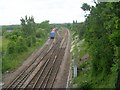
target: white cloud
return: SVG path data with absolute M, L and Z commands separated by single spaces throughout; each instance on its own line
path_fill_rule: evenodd
M 84 21 L 84 13 L 81 9 L 80 7 L 82 6 L 83 2 L 82 0 L 1 0 L 0 5 L 0 25 L 9 24 L 20 24 L 20 18 L 25 16 L 26 15 L 30 16 L 33 15 L 35 19 L 36 22 L 41 22 L 45 20 L 50 20 L 51 23 L 57 23 L 72 22 L 73 20 Z M 92 0 L 85 0 L 83 1 L 89 3 L 87 4 L 92 4 Z

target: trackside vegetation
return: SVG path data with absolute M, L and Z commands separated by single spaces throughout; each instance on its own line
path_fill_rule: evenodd
M 49 33 L 51 28 L 51 26 L 47 20 L 40 23 L 35 23 L 34 18 L 32 15 L 31 17 L 25 16 L 25 18 L 21 18 L 20 21 L 21 21 L 21 25 L 15 25 L 7 26 L 3 26 L 3 35 L 2 33 L 3 38 L 2 43 L 3 41 L 2 46 L 2 70 L 3 74 L 4 72 L 16 69 L 17 67 L 21 65 L 24 60 L 36 49 L 41 47 L 45 42 L 48 38 Z
M 72 52 L 77 55 L 79 55 L 78 62 L 81 57 L 83 56 L 79 56 L 83 53 L 81 50 L 83 47 L 84 53 L 88 53 L 90 57 L 89 58 L 87 61 L 83 62 L 81 62 L 78 66 L 78 77 L 74 79 L 73 84 L 77 84 L 77 86 L 75 87 L 82 88 L 120 88 L 120 8 L 120 2 L 100 2 L 95 5 L 96 6 L 91 6 L 86 3 L 83 4 L 81 8 L 85 11 L 88 12 L 90 12 L 90 14 L 85 15 L 86 19 L 85 22 L 81 23 L 73 22 L 70 27 L 69 27 L 74 34 L 73 35 L 73 42 L 77 42 L 72 44 L 77 46 L 73 47 L 74 50 Z M 80 43 L 83 39 L 84 41 L 82 44 Z M 77 35 L 77 39 L 75 38 Z M 77 43 L 78 45 L 75 44 Z M 76 50 L 74 49 L 77 48 Z M 79 39 L 78 38 L 79 35 Z

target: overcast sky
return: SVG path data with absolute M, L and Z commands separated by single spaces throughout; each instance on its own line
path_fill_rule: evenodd
M 39 23 L 45 20 L 49 20 L 51 24 L 52 23 L 64 23 L 73 22 L 73 20 L 77 20 L 79 22 L 84 21 L 84 16 L 85 14 L 80 7 L 81 7 L 83 3 L 87 3 L 91 5 L 94 5 L 93 0 L 0 0 L 0 25 L 7 25 L 16 24 L 20 24 L 20 18 L 25 16 L 26 15 L 31 16 L 31 14 L 34 18 L 36 23 Z

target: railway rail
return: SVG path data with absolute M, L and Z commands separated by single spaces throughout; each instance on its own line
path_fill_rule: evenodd
M 30 64 L 25 68 L 24 69 L 16 78 L 12 81 L 11 82 L 8 86 L 3 88 L 4 89 L 6 90 L 11 89 L 15 90 L 18 89 L 30 89 L 32 90 L 38 88 L 36 89 L 41 88 L 52 88 L 56 79 L 57 74 L 59 71 L 60 66 L 63 58 L 64 56 L 65 51 L 67 44 L 68 36 L 68 32 L 69 31 L 65 30 L 64 31 L 63 37 L 60 37 L 60 36 L 56 34 L 56 38 L 53 40 L 49 40 L 50 46 L 49 45 L 45 45 L 39 54 L 35 57 L 34 58 Z

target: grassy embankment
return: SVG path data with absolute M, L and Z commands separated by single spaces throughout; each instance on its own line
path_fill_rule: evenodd
M 0 36 L 0 53 L 2 50 L 2 36 Z
M 7 56 L 3 58 L 3 64 L 2 71 L 4 74 L 4 72 L 13 70 L 20 66 L 23 62 L 25 59 L 26 61 L 26 58 L 30 55 L 31 55 L 32 52 L 38 48 L 40 48 L 45 42 L 48 38 L 47 39 L 48 35 L 46 35 L 46 37 L 41 38 L 39 42 L 37 42 L 37 44 L 29 48 L 28 49 L 28 50 L 20 54 L 12 55 L 16 57 Z M 2 41 L 2 46 L 3 50 L 7 51 L 5 50 L 7 50 L 7 46 L 9 42 L 9 40 L 5 38 L 3 38 Z
M 0 83 L 2 80 L 2 54 L 1 56 L 2 48 L 2 36 L 0 36 Z

